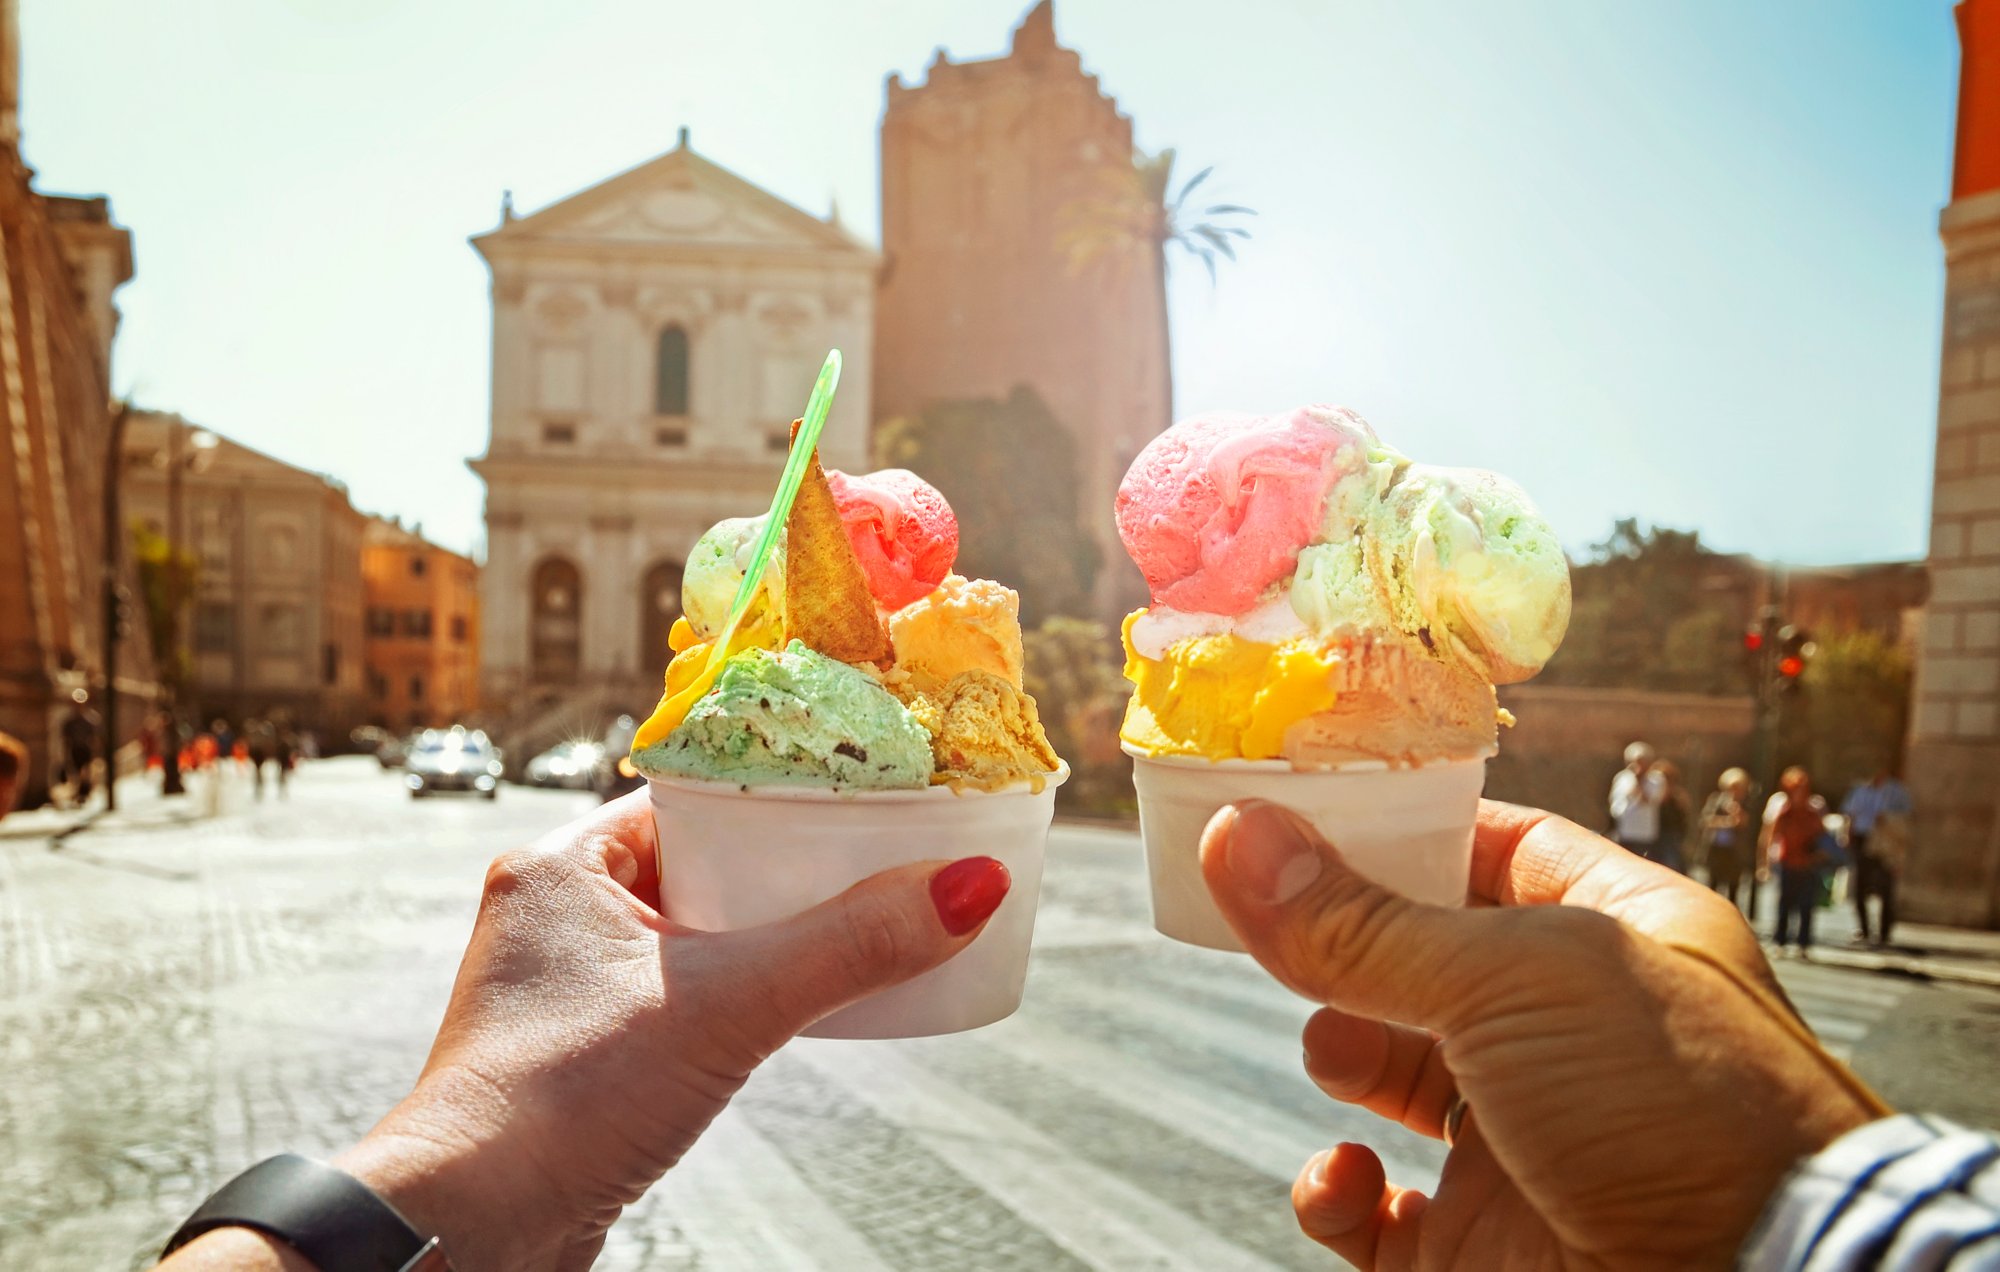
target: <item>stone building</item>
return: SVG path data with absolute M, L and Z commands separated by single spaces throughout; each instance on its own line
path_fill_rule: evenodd
M 105 482 L 114 418 L 109 403 L 111 346 L 117 323 L 112 293 L 133 274 L 131 234 L 112 220 L 106 199 L 48 196 L 35 191 L 19 150 L 16 104 L 19 52 L 14 3 L 0 1 L 0 729 L 26 741 L 31 761 L 21 791 L 22 803 L 36 803 L 47 789 L 58 732 L 80 694 L 100 713 L 111 688 L 123 703 L 121 737 L 130 738 L 155 691 L 143 633 L 119 641 L 117 684 L 105 685 Z
M 1913 918 L 2000 927 L 2000 680 L 2000 0 L 1962 0 L 1956 11 L 1962 58 L 1951 200 L 1939 218 L 1947 273 L 1929 560 L 1931 590 L 1916 677 L 1909 769 L 1919 824 L 1905 885 L 1906 907 Z
M 478 707 L 478 567 L 472 560 L 425 540 L 418 531 L 380 518 L 369 518 L 364 530 L 361 567 L 366 605 L 365 659 L 368 685 L 368 721 L 398 731 L 463 723 Z
M 1006 399 L 1018 384 L 1033 389 L 1075 436 L 1081 507 L 1102 555 L 1096 598 L 1107 613 L 1128 609 L 1139 580 L 1118 544 L 1112 514 L 1115 487 L 1138 450 L 1169 423 L 1163 261 L 1158 244 L 1138 239 L 1078 269 L 1063 246 L 1073 224 L 1135 160 L 1132 123 L 1081 65 L 1079 54 L 1056 43 L 1052 2 L 1042 0 L 1017 28 L 1006 56 L 954 64 L 939 53 L 918 85 L 890 75 L 880 138 L 883 266 L 876 304 L 876 420 L 919 413 L 928 403 L 958 399 Z
M 837 225 L 795 208 L 692 151 L 684 128 L 676 149 L 525 218 L 504 209 L 500 226 L 472 240 L 492 273 L 493 375 L 489 450 L 471 465 L 486 482 L 487 556 L 481 584 L 481 700 L 507 714 L 495 724 L 515 754 L 585 719 L 650 708 L 659 691 L 685 553 L 713 521 L 765 507 L 786 453 L 788 423 L 801 412 L 827 349 L 841 348 L 846 368 L 821 447 L 829 467 L 866 466 L 875 253 Z
M 181 645 L 191 660 L 182 718 L 198 725 L 218 716 L 238 725 L 247 718 L 280 715 L 336 744 L 366 715 L 361 563 L 363 522 L 340 483 L 209 433 L 165 412 L 136 411 L 126 427 L 124 484 L 127 518 L 177 542 L 196 562 L 195 594 L 184 613 Z M 178 516 L 169 509 L 174 467 L 180 469 Z

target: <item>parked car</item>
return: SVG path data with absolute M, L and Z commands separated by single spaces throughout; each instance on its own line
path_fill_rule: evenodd
M 407 738 L 387 735 L 375 747 L 374 754 L 381 769 L 386 770 L 404 767 L 409 750 L 416 740 L 416 734 Z
M 450 791 L 474 793 L 490 800 L 496 798 L 503 766 L 501 754 L 484 733 L 455 726 L 448 730 L 427 730 L 417 736 L 407 752 L 405 780 L 413 798 L 421 798 L 434 793 Z
M 599 770 L 606 757 L 606 750 L 601 744 L 585 740 L 565 740 L 529 760 L 525 768 L 525 778 L 529 786 L 592 790 L 599 780 Z
M 620 714 L 609 729 L 603 747 L 607 762 L 601 766 L 597 792 L 601 801 L 606 802 L 645 786 L 645 778 L 633 768 L 629 755 L 637 728 L 635 718 L 628 714 Z

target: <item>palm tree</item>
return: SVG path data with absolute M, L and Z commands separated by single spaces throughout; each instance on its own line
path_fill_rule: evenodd
M 1218 279 L 1217 257 L 1236 260 L 1235 242 L 1249 239 L 1250 233 L 1233 219 L 1257 214 L 1253 209 L 1233 203 L 1216 203 L 1196 211 L 1189 200 L 1215 170 L 1211 164 L 1174 189 L 1175 149 L 1167 148 L 1151 156 L 1139 151 L 1129 166 L 1113 165 L 1100 170 L 1097 189 L 1064 208 L 1059 243 L 1073 272 L 1106 267 L 1121 268 L 1137 257 L 1149 264 L 1157 288 L 1166 423 L 1173 419 L 1172 349 L 1165 312 L 1171 246 L 1201 262 L 1214 285 Z

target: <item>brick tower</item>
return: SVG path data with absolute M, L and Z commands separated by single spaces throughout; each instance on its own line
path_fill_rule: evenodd
M 1132 123 L 1082 68 L 1079 54 L 1056 43 L 1051 1 L 1042 0 L 1017 27 L 1007 56 L 952 64 L 940 51 L 917 86 L 890 75 L 881 134 L 883 267 L 876 308 L 874 416 L 877 421 L 915 413 L 934 401 L 1006 397 L 1019 384 L 1033 388 L 1076 438 L 1082 509 L 1103 554 L 1095 601 L 1106 614 L 1122 607 L 1138 578 L 1117 543 L 1111 498 L 1129 460 L 1168 423 L 1164 297 L 1159 248 L 1136 242 L 1085 269 L 1073 268 L 1061 244 L 1080 203 L 1102 197 L 1108 170 L 1132 164 Z
M 1906 880 L 1906 909 L 1913 918 L 1987 927 L 2000 926 L 2000 0 L 1963 0 L 1956 9 L 1962 60 L 1951 201 L 1939 219 L 1946 260 L 1946 292 L 1929 563 L 1931 591 L 1917 671 L 1909 767 L 1918 820 L 1917 842 Z

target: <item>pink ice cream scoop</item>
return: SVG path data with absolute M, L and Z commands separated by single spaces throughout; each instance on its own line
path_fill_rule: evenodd
M 932 593 L 952 568 L 958 545 L 958 527 L 954 513 L 940 491 L 906 469 L 889 469 L 856 476 L 829 469 L 826 475 L 840 515 L 875 600 L 884 610 L 895 611 Z
M 1376 441 L 1373 431 L 1359 416 L 1340 408 L 1310 406 L 1282 415 L 1255 417 L 1239 413 L 1213 413 L 1184 420 L 1153 439 L 1137 456 L 1124 478 L 1116 498 L 1116 518 L 1123 544 L 1149 584 L 1154 604 L 1179 610 L 1234 615 L 1252 608 L 1268 586 L 1292 574 L 1299 553 L 1319 532 L 1327 493 L 1340 476 L 1364 463 L 1366 448 Z

